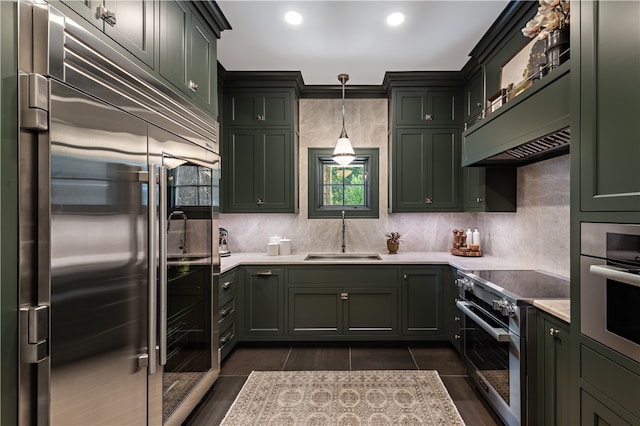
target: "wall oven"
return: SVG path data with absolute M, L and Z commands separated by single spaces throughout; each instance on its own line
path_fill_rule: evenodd
M 640 224 L 582 223 L 581 228 L 580 284 L 581 302 L 581 333 L 610 348 L 640 363 L 640 316 L 637 311 L 640 304 Z

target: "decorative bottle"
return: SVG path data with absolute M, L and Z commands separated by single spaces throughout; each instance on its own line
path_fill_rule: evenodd
M 472 232 L 470 228 L 468 228 L 466 232 L 466 238 L 468 248 L 473 242 L 473 239 Z
M 472 240 L 473 244 L 477 244 L 478 246 L 482 245 L 480 243 L 480 234 L 478 230 L 479 229 L 475 229 L 472 235 Z

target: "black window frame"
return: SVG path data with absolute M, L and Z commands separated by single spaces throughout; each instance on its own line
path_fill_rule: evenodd
M 333 152 L 333 148 L 308 148 L 308 218 L 312 219 L 340 217 L 343 209 L 349 218 L 379 218 L 379 148 L 354 148 L 357 160 L 364 162 L 368 183 L 365 187 L 365 206 L 324 206 L 322 196 L 322 181 L 323 165 L 332 161 L 331 157 Z

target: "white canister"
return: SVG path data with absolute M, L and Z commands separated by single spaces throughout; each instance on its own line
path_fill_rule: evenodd
M 291 254 L 291 240 L 287 238 L 282 238 L 280 241 L 279 254 L 282 255 L 287 255 Z
M 279 244 L 282 237 L 278 236 L 272 236 L 274 237 L 269 237 L 269 243 L 275 243 Z
M 479 229 L 475 229 L 473 233 L 473 244 L 475 244 L 479 246 L 481 246 L 480 239 L 480 234 L 478 230 Z
M 280 245 L 279 243 L 275 243 L 269 242 L 271 243 L 267 243 L 267 255 L 270 256 L 277 256 L 279 253 L 279 249 Z

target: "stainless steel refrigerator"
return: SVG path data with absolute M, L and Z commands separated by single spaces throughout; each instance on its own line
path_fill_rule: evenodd
M 219 371 L 217 325 L 218 223 L 220 160 L 217 152 L 217 124 L 156 80 L 51 6 L 20 1 L 19 65 L 20 117 L 20 318 L 19 415 L 21 424 L 84 425 L 147 425 L 180 424 L 216 379 Z

